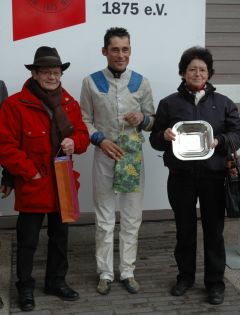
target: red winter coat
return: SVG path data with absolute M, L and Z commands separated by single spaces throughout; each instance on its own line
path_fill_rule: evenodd
M 26 87 L 26 82 L 21 92 L 15 94 L 6 99 L 3 104 L 0 113 L 0 164 L 16 177 L 14 185 L 15 191 L 15 210 L 23 212 L 31 212 L 46 213 L 58 211 L 57 189 L 54 171 L 52 152 L 50 131 L 51 127 L 51 120 L 47 111 L 40 100 L 35 97 Z M 89 136 L 86 126 L 83 121 L 79 105 L 67 91 L 63 89 L 62 105 L 70 120 L 74 127 L 74 133 L 70 138 L 74 140 L 75 153 L 81 153 L 85 152 L 89 144 Z M 39 172 L 43 178 L 33 180 L 32 178 Z

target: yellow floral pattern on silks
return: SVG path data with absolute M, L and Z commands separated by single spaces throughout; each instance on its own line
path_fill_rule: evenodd
M 141 139 L 138 134 L 139 133 L 135 132 L 129 136 L 130 140 L 133 141 L 140 142 L 141 144 Z
M 120 160 L 116 162 L 115 167 L 113 186 L 115 192 L 129 193 L 132 192 L 140 192 L 140 176 L 142 160 L 142 150 L 143 136 L 135 130 L 131 135 L 121 133 L 119 137 L 118 142 L 119 146 L 124 150 L 124 155 Z
M 138 176 L 138 174 L 135 168 L 132 164 L 129 164 L 125 166 L 124 170 L 126 170 L 128 174 L 134 176 Z

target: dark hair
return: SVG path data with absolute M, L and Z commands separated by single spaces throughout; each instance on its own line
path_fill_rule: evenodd
M 119 37 L 127 37 L 129 40 L 130 43 L 130 35 L 126 29 L 125 28 L 117 27 L 113 27 L 109 29 L 108 29 L 105 34 L 104 39 L 104 47 L 106 50 L 108 46 L 109 46 L 111 38 L 116 36 Z
M 179 75 L 183 76 L 185 74 L 187 67 L 191 62 L 194 59 L 198 59 L 203 61 L 206 63 L 208 71 L 209 74 L 208 79 L 210 79 L 214 73 L 213 64 L 213 60 L 211 52 L 207 49 L 199 46 L 194 46 L 184 51 L 182 55 L 178 67 L 179 65 Z

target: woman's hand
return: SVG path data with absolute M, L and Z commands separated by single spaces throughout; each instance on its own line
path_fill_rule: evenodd
M 164 132 L 164 139 L 167 141 L 175 141 L 176 137 L 176 134 L 172 132 L 172 129 L 171 128 L 167 128 Z
M 216 139 L 213 140 L 215 141 L 211 144 L 211 148 L 216 148 L 218 144 L 218 140 Z

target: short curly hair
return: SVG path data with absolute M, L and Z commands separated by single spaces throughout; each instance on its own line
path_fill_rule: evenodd
M 211 52 L 207 49 L 203 47 L 198 46 L 194 46 L 184 51 L 182 55 L 178 67 L 179 65 L 179 75 L 183 76 L 186 72 L 186 69 L 193 59 L 198 59 L 203 61 L 206 63 L 208 71 L 208 79 L 210 79 L 214 73 L 215 71 L 213 68 L 213 60 Z
M 104 48 L 107 49 L 110 43 L 111 38 L 116 36 L 117 37 L 127 37 L 129 40 L 130 43 L 130 35 L 126 28 L 119 27 L 112 27 L 107 30 L 104 37 Z

